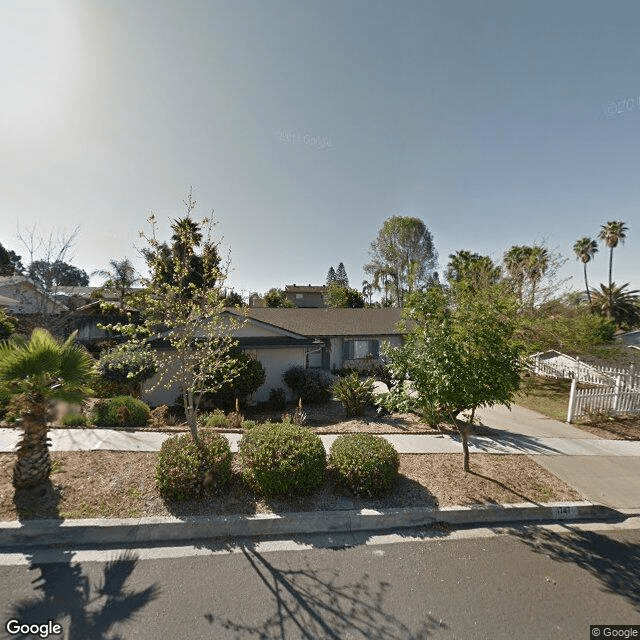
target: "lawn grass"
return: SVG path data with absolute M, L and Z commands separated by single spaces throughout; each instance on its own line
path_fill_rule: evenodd
M 514 403 L 529 409 L 535 410 L 559 421 L 565 421 L 567 417 L 568 404 L 571 381 L 564 379 L 558 379 L 539 376 L 524 376 L 522 380 L 521 389 L 514 398 Z

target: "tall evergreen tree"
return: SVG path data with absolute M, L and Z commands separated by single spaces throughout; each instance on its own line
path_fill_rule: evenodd
M 333 267 L 334 266 L 331 266 L 327 274 L 326 282 L 326 286 L 330 286 L 332 284 L 336 282 L 336 273 Z
M 349 280 L 343 262 L 340 262 L 336 271 L 336 278 L 337 282 L 340 286 L 348 288 L 349 286 Z

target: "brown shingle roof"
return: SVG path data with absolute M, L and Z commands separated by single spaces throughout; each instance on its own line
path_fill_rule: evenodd
M 262 308 L 252 307 L 243 309 L 249 317 L 297 333 L 307 336 L 348 336 L 371 335 L 396 335 L 400 334 L 396 326 L 401 317 L 402 309 L 392 308 L 353 309 L 313 308 Z

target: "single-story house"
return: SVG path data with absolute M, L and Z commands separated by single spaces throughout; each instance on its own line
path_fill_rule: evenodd
M 243 321 L 242 327 L 232 331 L 243 351 L 260 361 L 266 372 L 266 380 L 250 400 L 254 402 L 267 400 L 272 388 L 282 387 L 292 399 L 283 379 L 284 372 L 292 366 L 315 367 L 333 371 L 346 367 L 368 368 L 374 363 L 380 361 L 380 346 L 384 341 L 398 347 L 402 342 L 402 335 L 396 327 L 401 315 L 401 309 L 319 309 L 246 308 L 242 309 L 227 309 L 224 313 Z M 156 386 L 157 377 L 144 384 L 143 397 L 150 405 L 167 404 L 171 405 L 179 394 L 178 387 Z
M 381 344 L 385 342 L 398 347 L 402 344 L 402 333 L 398 330 L 397 325 L 401 318 L 402 310 L 397 308 L 363 308 L 359 309 L 311 308 L 290 309 L 284 308 L 248 308 L 248 317 L 318 340 L 323 346 L 309 355 L 307 367 L 320 367 L 333 371 L 347 367 L 358 368 L 367 368 L 374 361 L 379 361 Z

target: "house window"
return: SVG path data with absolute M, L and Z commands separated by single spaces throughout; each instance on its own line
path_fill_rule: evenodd
M 343 359 L 352 359 L 379 358 L 379 341 L 374 339 L 367 340 L 343 340 Z

